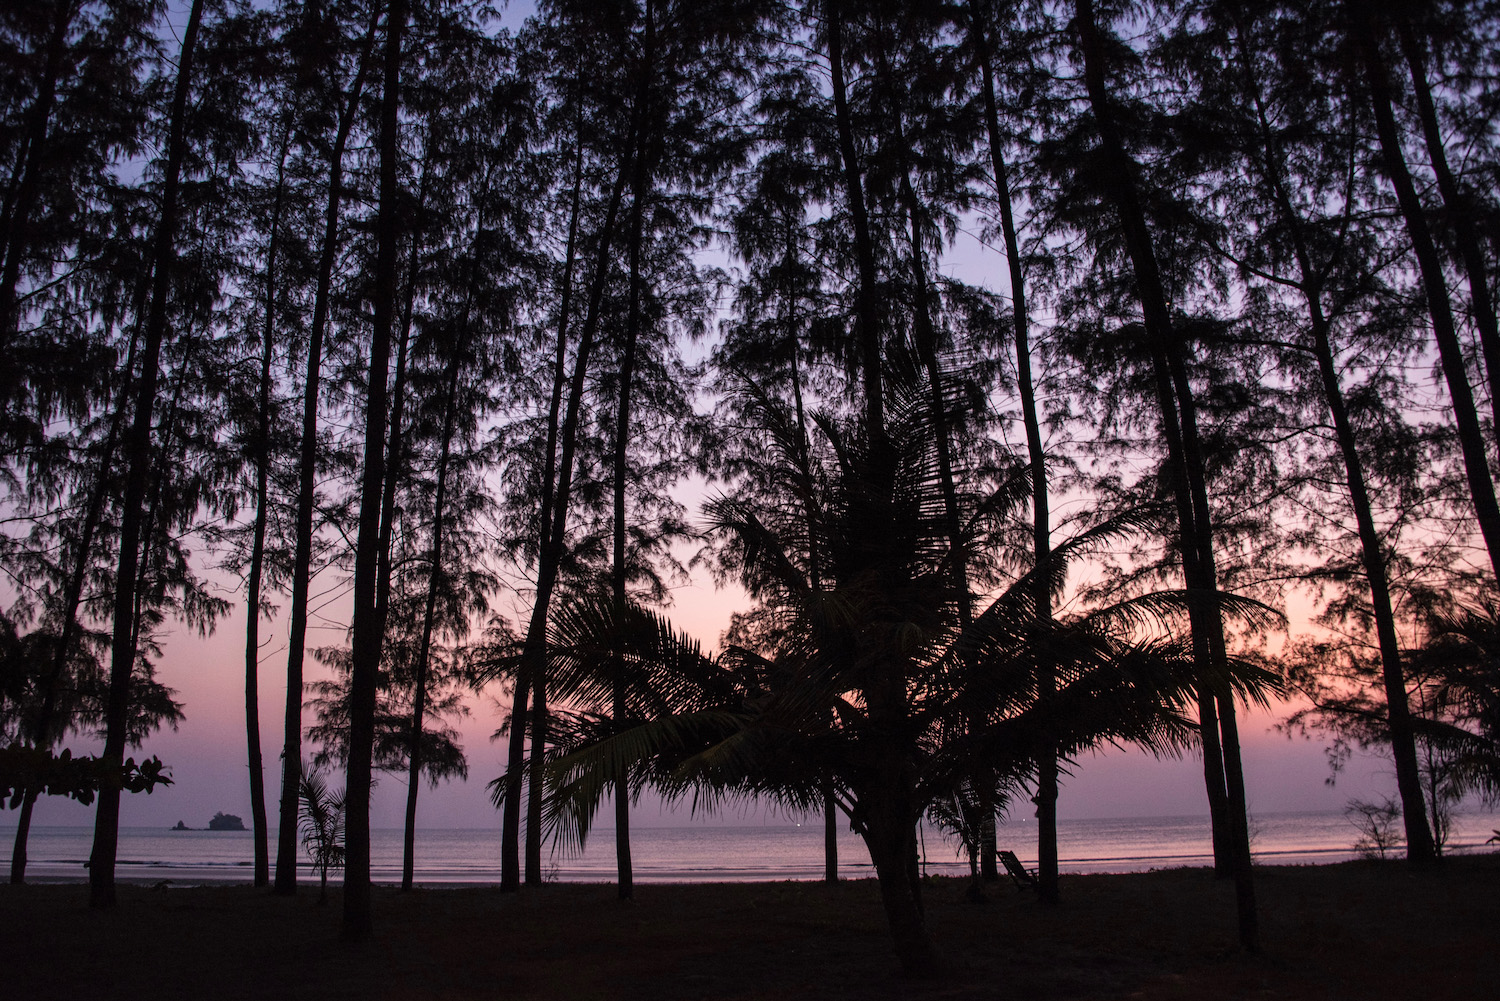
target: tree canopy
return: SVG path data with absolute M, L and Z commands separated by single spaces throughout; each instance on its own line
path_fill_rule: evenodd
M 183 711 L 155 674 L 164 644 L 215 628 L 243 594 L 246 749 L 257 883 L 272 881 L 258 697 L 272 630 L 287 629 L 275 888 L 296 892 L 297 832 L 331 798 L 303 775 L 305 757 L 348 770 L 336 819 L 346 880 L 345 935 L 369 936 L 369 793 L 376 769 L 407 773 L 405 886 L 412 886 L 420 785 L 468 773 L 452 724 L 486 684 L 505 697 L 508 766 L 492 785 L 502 828 L 502 887 L 540 882 L 543 836 L 578 842 L 613 789 L 620 896 L 630 896 L 630 803 L 647 788 L 706 804 L 766 796 L 852 824 L 869 845 L 901 963 L 916 973 L 936 966 L 911 860 L 922 815 L 956 817 L 992 876 L 994 810 L 1009 797 L 1036 799 L 1042 900 L 1057 900 L 1056 803 L 1082 753 L 1105 742 L 1201 753 L 1218 873 L 1234 878 L 1242 944 L 1257 945 L 1238 712 L 1289 687 L 1310 701 L 1292 722 L 1392 754 L 1409 858 L 1424 865 L 1441 849 L 1441 795 L 1496 795 L 1494 620 L 1500 528 L 1494 481 L 1500 408 L 1497 7 L 1486 2 L 987 0 L 938 2 L 543 0 L 521 16 L 472 0 L 134 3 L 40 0 L 0 14 L 0 711 L 4 790 L 22 809 L 11 874 L 21 881 L 32 806 L 43 793 L 97 798 L 92 902 L 112 906 L 120 795 L 168 781 L 159 763 L 124 757 Z M 724 638 L 684 636 L 669 620 L 671 588 L 693 578 L 736 582 L 751 598 Z M 347 639 L 304 659 L 319 593 L 352 595 Z M 1273 643 L 1289 601 L 1313 605 L 1311 631 Z M 97 759 L 65 746 L 98 733 Z

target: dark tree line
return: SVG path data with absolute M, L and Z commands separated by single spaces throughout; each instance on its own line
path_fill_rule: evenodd
M 295 893 L 304 742 L 346 767 L 344 933 L 369 936 L 369 794 L 376 770 L 407 775 L 404 888 L 413 883 L 419 786 L 468 772 L 452 723 L 478 686 L 504 686 L 509 768 L 491 784 L 502 827 L 502 888 L 541 882 L 544 839 L 583 839 L 606 796 L 612 800 L 621 897 L 631 896 L 630 805 L 646 790 L 698 798 L 759 795 L 826 814 L 831 880 L 836 826 L 847 821 L 867 842 L 902 965 L 915 973 L 935 966 L 915 866 L 917 821 L 940 817 L 993 879 L 996 811 L 1036 803 L 1041 899 L 1058 900 L 1056 805 L 1079 754 L 1107 740 L 1202 754 L 1217 872 L 1235 882 L 1241 940 L 1254 949 L 1258 930 L 1237 716 L 1243 703 L 1292 686 L 1309 700 L 1297 721 L 1392 753 L 1410 859 L 1424 865 L 1441 850 L 1444 803 L 1496 787 L 1494 641 L 1500 522 L 1494 485 L 1500 405 L 1497 11 L 1490 2 L 1185 2 L 545 2 L 512 29 L 469 0 L 135 3 L 46 0 L 0 14 L 0 446 L 5 478 L 0 724 L 20 816 L 11 880 L 24 879 L 29 818 L 43 791 L 98 796 L 91 900 L 111 906 L 121 789 L 150 788 L 128 751 L 183 713 L 152 667 L 170 630 L 211 628 L 231 607 L 211 585 L 232 574 L 245 586 L 246 745 L 257 885 Z M 754 598 L 711 657 L 661 617 L 686 544 Z M 280 795 L 268 810 L 258 697 L 272 612 L 289 624 Z M 313 651 L 327 671 L 307 682 L 310 605 L 331 580 L 353 594 L 347 645 Z M 1272 660 L 1260 642 L 1293 592 L 1317 601 L 1318 629 Z M 978 282 L 953 276 L 978 239 L 1006 260 Z M 714 484 L 701 513 L 675 499 L 689 476 Z M 59 747 L 97 732 L 104 752 L 85 766 Z

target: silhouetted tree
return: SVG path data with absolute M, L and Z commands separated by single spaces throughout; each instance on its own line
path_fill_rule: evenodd
M 371 65 L 379 6 L 372 3 L 365 32 L 353 41 L 348 87 L 339 88 L 336 74 L 333 94 L 324 98 L 331 107 L 333 134 L 326 160 L 327 182 L 312 307 L 305 351 L 305 373 L 302 385 L 302 413 L 289 618 L 288 657 L 275 891 L 286 896 L 296 891 L 296 838 L 302 754 L 302 710 L 308 605 L 314 558 L 314 516 L 319 449 L 319 412 L 324 343 L 332 303 L 334 268 L 340 253 L 343 199 L 345 195 L 344 157 Z M 294 57 L 300 79 L 320 77 L 330 57 L 340 55 L 345 42 L 336 19 L 315 16 L 317 8 L 308 8 L 309 18 L 299 26 L 319 43 Z
M 1125 253 L 1132 267 L 1160 413 L 1160 429 L 1167 446 L 1167 471 L 1178 514 L 1179 545 L 1187 588 L 1195 594 L 1192 632 L 1204 678 L 1200 714 L 1207 785 L 1220 839 L 1227 842 L 1229 859 L 1235 880 L 1241 942 L 1248 949 L 1256 948 L 1258 929 L 1248 837 L 1248 825 L 1233 694 L 1223 683 L 1209 680 L 1222 673 L 1225 651 L 1223 624 L 1219 607 L 1206 477 L 1194 395 L 1189 382 L 1181 337 L 1173 328 L 1173 316 L 1137 181 L 1138 167 L 1128 152 L 1108 83 L 1106 43 L 1091 0 L 1077 0 L 1073 22 L 1090 107 L 1099 144 L 1099 180 L 1116 214 Z M 1217 729 L 1218 747 L 1210 738 Z
M 1377 22 L 1378 12 L 1363 4 L 1345 2 L 1340 9 L 1347 16 L 1349 40 L 1361 70 L 1360 83 L 1373 114 L 1380 148 L 1380 167 L 1393 188 L 1419 272 L 1453 414 L 1474 511 L 1496 577 L 1500 580 L 1500 511 L 1462 347 L 1458 335 L 1448 291 L 1447 278 L 1433 238 L 1425 207 L 1419 196 L 1406 161 L 1401 129 L 1395 117 L 1390 78 L 1383 49 L 1384 24 Z M 1401 780 L 1410 783 L 1409 774 Z
M 1220 243 L 1259 290 L 1251 301 L 1275 299 L 1274 287 L 1296 290 L 1301 315 L 1278 345 L 1292 367 L 1315 361 L 1318 404 L 1331 417 L 1359 542 L 1360 556 L 1382 664 L 1391 735 L 1413 860 L 1427 858 L 1429 838 L 1419 783 L 1385 549 L 1375 519 L 1359 432 L 1345 388 L 1335 331 L 1379 282 L 1368 270 L 1379 256 L 1368 229 L 1355 222 L 1369 193 L 1349 183 L 1348 152 L 1357 142 L 1359 120 L 1338 93 L 1301 68 L 1291 51 L 1309 52 L 1315 43 L 1303 22 L 1252 21 L 1235 9 L 1223 8 L 1197 43 L 1219 47 L 1198 70 L 1207 103 L 1198 113 L 1242 158 L 1226 172 L 1219 196 L 1235 199 L 1237 218 L 1260 222 L 1256 235 L 1230 223 Z M 1254 320 L 1262 337 L 1286 321 L 1274 313 Z M 1255 54 L 1269 50 L 1288 54 L 1267 62 Z
M 160 213 L 156 226 L 151 295 L 144 326 L 142 355 L 131 426 L 125 438 L 126 479 L 119 535 L 119 554 L 113 612 L 109 699 L 105 715 L 106 736 L 103 757 L 111 764 L 123 760 L 130 687 L 136 658 L 134 614 L 144 501 L 150 472 L 152 419 L 162 347 L 168 335 L 168 296 L 171 289 L 180 182 L 186 153 L 185 118 L 204 0 L 194 0 L 183 35 L 168 123 Z M 114 868 L 118 836 L 119 790 L 106 786 L 99 795 L 94 842 L 90 860 L 91 907 L 107 908 L 115 904 Z
M 398 282 L 398 175 L 400 86 L 402 67 L 402 40 L 408 16 L 405 0 L 393 0 L 386 8 L 383 57 L 383 87 L 378 123 L 379 204 L 376 225 L 376 261 L 372 291 L 373 323 L 365 404 L 364 439 L 354 571 L 354 608 L 351 629 L 350 722 L 346 793 L 346 854 L 343 934 L 348 940 L 361 941 L 373 934 L 370 892 L 370 839 L 369 818 L 377 677 L 384 636 L 377 606 L 381 535 L 381 506 L 386 473 L 385 436 L 388 413 L 387 384 Z

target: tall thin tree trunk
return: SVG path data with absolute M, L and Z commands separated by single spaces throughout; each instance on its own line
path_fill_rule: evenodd
M 797 296 L 790 283 L 783 288 L 784 328 L 788 342 L 794 410 L 798 430 L 797 447 L 797 460 L 802 483 L 803 507 L 808 545 L 809 582 L 814 595 L 822 592 L 822 576 L 817 514 L 811 465 L 808 423 L 803 397 L 801 368 L 799 363 L 800 341 Z M 824 882 L 835 883 L 839 881 L 838 843 L 838 798 L 832 773 L 824 776 L 822 784 L 824 824 Z M 785 273 L 791 275 L 795 272 L 796 256 L 795 234 L 789 220 L 783 232 L 786 244 Z M 836 724 L 836 717 L 830 712 L 830 716 Z
M 1413 728 L 1383 550 L 1373 517 L 1372 508 L 1352 425 L 1342 393 L 1331 348 L 1328 325 L 1316 296 L 1310 290 L 1307 295 L 1316 353 L 1325 399 L 1332 417 L 1345 468 L 1346 478 L 1361 543 L 1361 555 L 1370 590 L 1382 667 L 1382 682 L 1386 698 L 1389 733 L 1402 804 L 1408 859 L 1418 864 L 1435 858 L 1435 849 L 1422 794 Z
M 259 633 L 264 555 L 269 503 L 270 431 L 270 404 L 275 323 L 276 273 L 282 207 L 285 193 L 285 166 L 291 134 L 288 128 L 279 155 L 267 251 L 263 305 L 262 354 L 257 403 L 257 426 L 253 457 L 255 466 L 255 510 L 247 591 L 245 674 L 245 700 L 247 751 L 253 830 L 253 885 L 259 888 L 270 884 L 268 837 L 259 713 Z
M 580 117 L 574 164 L 575 177 L 570 203 L 569 223 L 554 354 L 553 384 L 549 404 L 544 463 L 541 479 L 541 501 L 539 507 L 538 556 L 539 572 L 543 563 L 542 552 L 549 549 L 558 477 L 558 453 L 564 391 L 568 385 L 566 362 L 577 258 L 583 175 L 582 121 Z M 540 832 L 547 738 L 546 671 L 539 666 L 545 665 L 547 637 L 544 626 L 535 639 L 537 645 L 534 660 L 539 668 L 531 671 L 531 730 L 532 746 L 528 781 L 527 826 Z M 528 838 L 527 876 L 534 871 L 539 880 L 541 865 L 539 836 L 533 862 Z M 524 716 L 525 707 L 523 702 L 518 710 Z M 533 636 L 528 632 L 527 641 L 532 642 Z
M 566 366 L 567 340 L 576 257 L 582 177 L 582 144 L 580 140 L 575 163 L 575 182 L 573 191 L 555 350 L 553 388 L 550 396 L 539 518 L 539 566 L 542 552 L 549 545 L 557 480 L 558 451 L 563 391 L 567 383 Z M 532 724 L 531 728 L 532 748 L 529 768 L 527 818 L 528 830 L 540 830 L 547 735 L 546 671 L 540 668 L 531 672 Z M 540 840 L 538 836 L 534 862 L 528 838 L 527 876 L 534 871 L 540 876 Z M 537 665 L 545 665 L 547 639 L 544 628 L 537 640 L 539 646 L 535 658 Z
M 363 941 L 373 934 L 370 874 L 370 801 L 375 708 L 379 665 L 384 639 L 377 608 L 382 504 L 385 473 L 385 432 L 388 406 L 387 391 L 394 317 L 400 232 L 397 219 L 400 85 L 403 35 L 407 17 L 406 0 L 392 0 L 387 10 L 384 79 L 378 138 L 379 164 L 379 201 L 375 231 L 377 245 L 363 464 L 355 558 L 350 688 L 349 756 L 347 765 L 345 826 L 346 848 L 342 934 L 346 940 Z
M 893 473 L 892 456 L 884 422 L 882 352 L 875 254 L 864 197 L 862 176 L 848 102 L 843 50 L 844 13 L 841 0 L 826 0 L 825 15 L 830 80 L 835 112 L 835 126 L 840 157 L 839 167 L 854 233 L 858 280 L 856 299 L 858 349 L 864 396 L 864 422 L 874 460 L 872 464 L 873 488 L 877 493 Z
M 1232 875 L 1236 883 L 1242 939 L 1247 948 L 1254 949 L 1258 919 L 1254 903 L 1247 805 L 1233 691 L 1228 681 L 1228 660 L 1218 588 L 1206 471 L 1196 417 L 1196 406 L 1181 346 L 1175 339 L 1169 341 L 1167 354 L 1182 427 L 1183 454 L 1193 508 L 1200 585 L 1195 603 L 1201 603 L 1210 659 L 1217 681 L 1212 687 L 1217 711 L 1229 821 L 1228 828 Z
M 1034 592 L 1035 615 L 1043 632 L 1052 622 L 1050 559 L 1050 508 L 1045 456 L 1031 366 L 1030 327 L 1024 272 L 999 122 L 987 28 L 988 12 L 980 0 L 970 0 L 971 31 L 977 44 L 984 94 L 985 122 L 1010 279 L 1017 369 L 1017 391 L 1020 398 L 1027 442 L 1032 492 Z M 1056 747 L 1049 744 L 1037 757 L 1038 876 L 1039 898 L 1047 904 L 1058 901 L 1057 806 L 1059 771 Z M 993 829 L 995 814 L 990 790 L 980 790 L 991 801 L 984 804 L 986 830 L 981 840 L 981 871 L 985 879 L 998 879 Z M 1044 651 L 1036 666 L 1038 700 L 1044 702 L 1056 692 L 1055 667 Z
M 448 477 L 452 441 L 457 414 L 457 391 L 465 353 L 468 349 L 472 295 L 478 279 L 478 268 L 473 254 L 467 271 L 464 302 L 459 337 L 449 360 L 433 515 L 433 530 L 428 583 L 414 682 L 413 712 L 408 744 L 408 785 L 404 831 L 402 891 L 413 889 L 414 871 L 416 808 L 421 775 L 422 751 L 431 647 L 439 585 L 446 577 L 442 565 Z M 415 240 L 409 286 L 414 290 L 417 279 Z M 476 222 L 476 234 L 484 231 L 485 217 L 481 209 Z M 410 325 L 413 296 L 409 296 L 404 324 Z
M 652 130 L 643 126 L 639 136 L 632 183 L 632 200 L 628 246 L 628 304 L 624 351 L 618 378 L 618 394 L 613 462 L 612 589 L 617 623 L 624 625 L 627 612 L 627 496 L 631 403 L 636 351 L 641 334 L 643 286 L 642 265 L 644 212 L 653 180 L 652 157 L 648 149 L 654 142 Z M 630 785 L 628 768 L 614 787 L 615 839 L 617 866 L 617 893 L 620 900 L 633 899 L 633 871 L 630 835 Z M 642 56 L 637 100 L 641 122 L 651 122 L 652 76 L 655 72 L 655 26 L 652 0 L 645 0 Z M 624 659 L 617 655 L 612 682 L 612 711 L 616 725 L 629 716 Z
M 1451 401 L 1457 433 L 1476 518 L 1490 558 L 1492 571 L 1500 581 L 1500 511 L 1461 344 L 1457 334 L 1443 268 L 1424 211 L 1406 164 L 1399 131 L 1392 108 L 1389 78 L 1369 8 L 1361 2 L 1347 2 L 1354 42 L 1364 66 L 1370 101 L 1373 108 L 1385 172 L 1392 183 L 1418 265 L 1439 355 Z
M 1211 533 L 1193 402 L 1179 343 L 1172 328 L 1170 310 L 1143 209 L 1135 185 L 1135 168 L 1114 122 L 1104 73 L 1102 44 L 1095 19 L 1092 0 L 1075 0 L 1075 21 L 1087 90 L 1103 148 L 1109 160 L 1106 183 L 1118 214 L 1153 355 L 1153 366 L 1179 522 L 1184 574 L 1189 591 L 1196 593 L 1189 607 L 1195 657 L 1207 676 L 1222 673 L 1211 670 L 1223 656 L 1223 635 L 1215 593 Z M 1236 889 L 1240 941 L 1246 949 L 1255 950 L 1258 939 L 1258 916 L 1255 903 L 1232 694 L 1225 698 L 1213 690 L 1200 693 L 1200 710 L 1206 718 L 1210 702 L 1217 711 L 1222 759 L 1222 785 L 1210 774 L 1207 718 L 1202 719 L 1206 775 L 1211 807 L 1227 811 L 1226 833 Z M 1216 824 L 1216 858 L 1221 846 Z
M 332 273 L 337 254 L 343 190 L 343 157 L 359 105 L 372 54 L 379 8 L 374 6 L 355 74 L 340 113 L 330 157 L 329 182 L 304 380 L 302 429 L 291 598 L 279 823 L 274 893 L 290 896 L 296 892 L 297 834 L 302 767 L 302 735 L 301 718 L 308 601 L 310 590 L 317 459 L 318 455 L 317 426 L 321 362 L 324 336 L 331 304 Z
M 629 301 L 622 360 L 618 378 L 618 403 L 615 424 L 612 489 L 613 510 L 612 527 L 612 590 L 617 624 L 624 625 L 627 606 L 627 499 L 630 405 L 637 344 L 640 335 L 642 286 L 641 271 L 643 204 L 649 182 L 647 157 L 641 154 L 637 159 L 635 179 L 632 183 L 632 206 L 628 241 Z M 615 782 L 614 800 L 618 895 L 623 901 L 633 898 L 633 873 L 630 836 L 630 790 L 628 776 Z M 617 725 L 629 715 L 623 659 L 617 656 L 612 683 L 612 710 Z M 651 7 L 647 1 L 647 47 L 649 67 Z
M 386 452 L 386 471 L 381 500 L 376 591 L 376 618 L 380 633 L 384 634 L 389 612 L 389 600 L 393 574 L 392 554 L 398 489 L 405 476 L 405 412 L 412 325 L 420 275 L 421 241 L 414 232 L 410 244 L 406 278 L 404 282 L 394 378 L 390 392 Z M 415 205 L 424 207 L 430 177 L 431 157 L 425 154 Z
M 536 670 L 531 675 L 531 705 L 529 713 L 532 752 L 528 768 L 526 832 L 524 850 L 524 877 L 526 885 L 539 886 L 543 883 L 542 862 L 542 834 L 545 787 L 545 754 L 550 731 L 546 690 L 547 674 L 546 670 Z
M 152 556 L 157 555 L 159 564 L 164 565 L 166 560 L 167 533 L 165 524 L 158 521 L 164 517 L 163 508 L 167 503 L 165 495 L 170 463 L 168 448 L 178 435 L 178 423 L 197 344 L 190 343 L 179 364 L 170 402 L 156 431 L 156 436 L 162 447 L 154 459 L 145 511 L 140 532 L 141 543 L 133 610 L 131 614 L 132 630 L 130 641 L 132 648 L 139 650 L 141 632 L 144 621 L 143 610 L 151 595 L 149 589 L 153 570 L 162 568 L 153 565 Z
M 1283 176 L 1284 153 L 1278 146 L 1254 73 L 1254 59 L 1243 44 L 1244 30 L 1240 30 L 1239 62 L 1255 99 L 1261 142 L 1261 170 L 1268 193 L 1290 235 L 1299 273 L 1324 398 L 1333 421 L 1361 546 L 1361 556 L 1371 594 L 1371 605 L 1381 659 L 1391 745 L 1397 770 L 1409 860 L 1419 864 L 1433 858 L 1432 838 L 1421 793 L 1415 743 L 1383 546 L 1376 525 L 1356 436 L 1342 389 L 1332 345 L 1331 326 L 1323 307 L 1320 287 L 1302 220 L 1295 209 Z
M 106 735 L 102 758 L 108 768 L 122 768 L 126 741 L 131 681 L 136 655 L 132 642 L 135 589 L 143 504 L 151 467 L 151 423 L 162 348 L 168 329 L 168 299 L 172 278 L 181 170 L 186 156 L 185 114 L 204 0 L 193 0 L 183 37 L 171 109 L 161 208 L 154 244 L 152 292 L 144 339 L 140 378 L 132 424 L 126 440 L 127 477 L 120 528 L 119 564 L 116 572 L 109 690 L 105 718 Z M 101 783 L 90 863 L 91 907 L 108 909 L 116 904 L 115 871 L 121 789 L 116 782 Z
M 546 631 L 550 600 L 561 564 L 572 483 L 574 455 L 588 368 L 608 274 L 610 244 L 633 160 L 638 122 L 632 124 L 630 141 L 619 165 L 599 239 L 589 297 L 568 392 L 567 412 L 561 426 L 557 481 L 549 538 L 542 540 L 535 597 L 524 643 L 514 693 L 504 790 L 502 829 L 501 891 L 514 891 L 520 886 L 520 810 L 525 773 L 520 765 L 524 757 L 528 698 L 539 672 L 545 673 Z
M 1402 19 L 1397 22 L 1398 37 L 1410 72 L 1426 146 L 1470 288 L 1471 314 L 1478 333 L 1489 388 L 1491 413 L 1496 434 L 1500 436 L 1500 325 L 1490 287 L 1485 259 L 1474 223 L 1476 213 L 1473 199 L 1461 188 L 1449 165 L 1427 74 L 1422 49 L 1408 20 Z
M 433 510 L 433 527 L 428 586 L 424 610 L 415 675 L 412 720 L 409 736 L 408 784 L 404 831 L 402 889 L 407 892 L 413 888 L 416 808 L 421 775 L 421 748 L 427 699 L 428 669 L 439 585 L 446 575 L 442 568 L 444 533 L 449 466 L 457 403 L 456 398 L 463 353 L 467 346 L 467 318 L 465 318 L 464 333 L 450 362 Z
M 1091 0 L 1079 0 L 1077 25 L 1085 61 L 1085 78 L 1102 140 L 1114 163 L 1106 175 L 1125 235 L 1151 345 L 1155 389 L 1168 456 L 1167 466 L 1178 520 L 1185 582 L 1190 590 L 1201 590 L 1199 550 L 1179 417 L 1166 355 L 1166 343 L 1171 334 L 1170 317 L 1144 217 L 1131 178 L 1132 165 L 1109 112 L 1101 49 Z M 1200 683 L 1197 694 L 1206 793 L 1210 810 L 1216 870 L 1224 876 L 1232 870 L 1232 843 L 1229 833 L 1228 796 L 1220 738 L 1217 704 L 1212 692 Z M 1189 612 L 1195 662 L 1205 669 L 1211 662 L 1204 611 L 1199 602 L 1192 603 Z
M 591 286 L 569 391 L 567 413 L 561 428 L 561 453 L 557 461 L 556 485 L 549 517 L 543 517 L 552 534 L 543 537 L 538 562 L 538 585 L 522 653 L 513 704 L 502 835 L 502 890 L 513 890 L 519 886 L 519 815 L 523 776 L 519 764 L 524 756 L 528 694 L 534 695 L 531 717 L 533 742 L 532 785 L 528 791 L 528 881 L 540 882 L 540 842 L 542 782 L 541 760 L 546 749 L 546 631 L 551 598 L 564 552 L 572 482 L 574 453 L 587 372 L 608 274 L 609 252 L 624 192 L 638 158 L 647 80 L 639 80 L 628 132 L 599 239 Z M 559 361 L 566 343 L 559 341 Z

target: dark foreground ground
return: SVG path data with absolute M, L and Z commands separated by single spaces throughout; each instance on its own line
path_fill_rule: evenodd
M 289 901 L 243 886 L 156 889 L 126 885 L 113 913 L 91 912 L 83 885 L 0 886 L 0 999 L 406 999 L 737 999 L 1178 998 L 1415 999 L 1438 1001 L 1500 998 L 1500 854 L 1449 859 L 1435 872 L 1413 873 L 1397 862 L 1259 869 L 1257 883 L 1263 926 L 1262 954 L 1249 957 L 1235 949 L 1233 889 L 1202 869 L 1064 878 L 1064 903 L 1047 910 L 1006 883 L 992 886 L 985 904 L 967 902 L 962 882 L 935 880 L 927 887 L 927 914 L 949 969 L 943 980 L 919 984 L 899 978 L 873 882 L 639 886 L 635 903 L 618 903 L 613 885 L 551 885 L 506 896 L 492 889 L 376 890 L 376 940 L 355 947 L 338 941 L 338 898 L 320 908 L 315 886 Z

